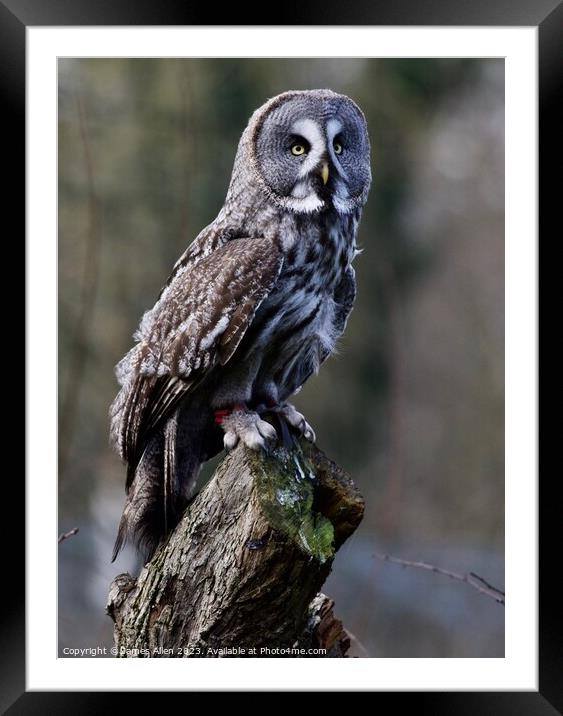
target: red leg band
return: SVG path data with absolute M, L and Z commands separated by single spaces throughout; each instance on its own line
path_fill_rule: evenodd
M 219 410 L 214 411 L 214 420 L 217 425 L 221 425 L 226 417 L 231 413 L 231 411 L 227 409 L 223 409 Z

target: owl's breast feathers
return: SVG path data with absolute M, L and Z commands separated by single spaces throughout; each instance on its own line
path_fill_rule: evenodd
M 260 306 L 240 348 L 242 354 L 249 355 L 260 351 L 262 367 L 257 376 L 257 383 L 274 383 L 278 398 L 283 401 L 298 389 L 333 351 L 338 337 L 342 334 L 355 297 L 355 277 L 351 263 L 356 253 L 356 235 L 360 212 L 341 217 L 334 213 L 328 212 L 313 220 L 295 215 L 283 228 L 286 234 L 279 237 L 281 246 L 285 246 L 283 265 L 275 286 Z

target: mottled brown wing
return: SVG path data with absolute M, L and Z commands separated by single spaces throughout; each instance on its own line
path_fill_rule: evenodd
M 155 307 L 144 316 L 136 336 L 138 343 L 117 370 L 127 376 L 123 382 L 122 400 L 116 399 L 112 432 L 121 454 L 132 468 L 140 459 L 148 434 L 167 418 L 194 385 L 199 383 L 214 366 L 226 363 L 234 353 L 260 304 L 275 284 L 284 258 L 275 243 L 267 239 L 244 239 L 232 240 L 195 264 L 178 271 L 163 291 Z

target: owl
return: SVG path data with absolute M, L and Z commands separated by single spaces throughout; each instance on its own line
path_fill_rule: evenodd
M 288 91 L 269 100 L 253 113 L 241 137 L 225 202 L 214 221 L 203 230 L 177 261 L 153 308 L 145 313 L 134 336 L 135 345 L 117 365 L 116 374 L 121 388 L 110 409 L 112 443 L 127 466 L 126 501 L 114 550 L 113 560 L 126 540 L 133 540 L 148 560 L 177 523 L 190 498 L 201 465 L 224 447 L 229 450 L 240 443 L 259 451 L 293 433 L 315 441 L 314 431 L 300 412 L 288 402 L 332 352 L 345 327 L 356 294 L 353 260 L 357 253 L 356 235 L 371 181 L 369 138 L 364 114 L 349 97 L 328 90 Z M 265 411 L 277 418 L 271 422 L 264 419 Z

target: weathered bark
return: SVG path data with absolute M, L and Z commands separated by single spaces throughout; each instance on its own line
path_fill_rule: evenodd
M 224 458 L 213 477 L 190 505 L 176 529 L 135 581 L 129 574 L 118 575 L 111 586 L 107 611 L 115 622 L 114 637 L 119 656 L 255 656 L 280 655 L 265 649 L 325 648 L 328 656 L 344 656 L 349 643 L 341 624 L 333 617 L 331 600 L 318 593 L 330 571 L 335 552 L 357 527 L 363 516 L 363 500 L 349 477 L 317 448 L 304 441 L 290 451 L 280 446 L 267 455 L 239 447 Z

